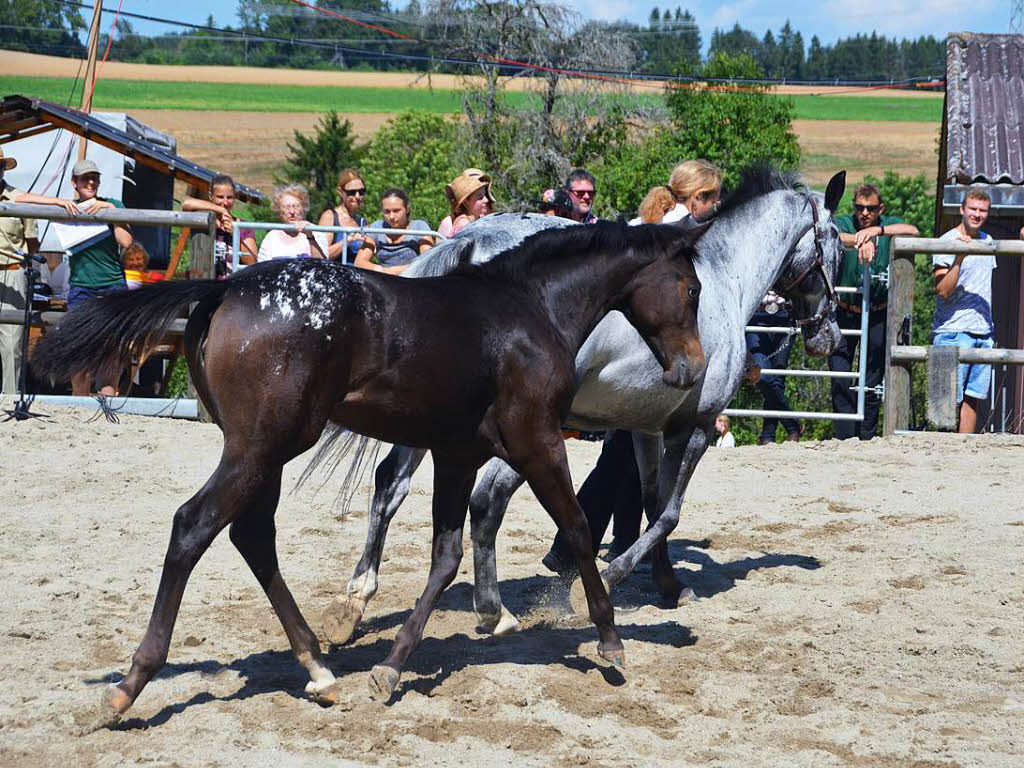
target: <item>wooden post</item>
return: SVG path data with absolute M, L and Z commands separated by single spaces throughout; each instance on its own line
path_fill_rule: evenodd
M 941 430 L 955 430 L 958 414 L 957 389 L 959 348 L 951 346 L 933 346 L 927 347 L 927 384 L 926 417 L 929 422 Z
M 894 345 L 908 345 L 910 340 L 914 285 L 914 252 L 897 251 L 894 247 L 890 264 L 886 336 L 885 394 L 883 436 L 891 436 L 897 430 L 906 430 L 909 425 L 911 382 L 911 367 L 894 363 L 891 358 L 891 350 Z
M 87 114 L 90 113 L 96 78 L 96 62 L 99 32 L 102 9 L 102 0 L 94 0 L 94 13 L 90 29 L 88 55 L 82 93 L 81 110 Z M 87 137 L 83 135 L 79 141 L 78 160 L 85 159 L 88 142 Z

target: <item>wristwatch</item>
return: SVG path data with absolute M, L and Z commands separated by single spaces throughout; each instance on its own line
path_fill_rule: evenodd
M 880 235 L 878 236 L 884 236 L 885 232 L 884 225 L 882 224 L 879 225 L 880 231 Z

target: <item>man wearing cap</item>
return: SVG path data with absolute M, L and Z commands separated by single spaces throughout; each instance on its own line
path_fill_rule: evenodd
M 127 285 L 120 257 L 120 250 L 130 245 L 133 238 L 126 224 L 109 225 L 107 235 L 89 243 L 79 250 L 72 250 L 70 258 L 70 274 L 68 300 L 68 310 L 72 311 L 84 302 Z M 110 208 L 125 208 L 120 200 L 99 198 L 100 171 L 95 162 L 84 158 L 75 164 L 72 171 L 72 185 L 76 193 L 76 201 L 82 210 L 91 213 Z M 96 382 L 99 393 L 110 397 L 115 394 L 119 370 L 97 373 Z M 93 372 L 83 371 L 72 376 L 72 394 L 76 396 L 89 396 L 93 380 Z
M 28 288 L 22 266 L 23 254 L 37 252 L 39 245 L 36 220 L 11 217 L 0 217 L 0 310 L 15 310 L 23 313 L 28 297 Z M 0 380 L 0 392 L 14 394 L 17 390 L 21 364 L 21 344 L 22 326 L 0 324 L 0 366 L 2 373 Z M 0 202 L 29 203 L 60 205 L 71 213 L 78 213 L 78 208 L 70 201 L 27 193 L 11 186 L 4 179 L 4 173 L 17 167 L 17 159 L 10 157 L 5 157 L 0 147 Z
M 836 317 L 840 329 L 859 330 L 861 326 L 861 288 L 864 269 L 869 269 L 872 275 L 885 274 L 890 264 L 891 235 L 916 236 L 920 233 L 915 226 L 893 216 L 885 215 L 885 207 L 879 187 L 865 183 L 854 191 L 854 214 L 839 216 L 833 219 L 840 233 L 840 239 L 845 248 L 837 286 L 857 288 L 858 294 L 840 293 Z M 880 282 L 872 281 L 870 287 L 870 300 L 867 339 L 843 336 L 828 362 L 830 371 L 851 372 L 858 343 L 867 345 L 867 364 L 865 372 L 865 388 L 872 388 L 881 383 L 885 361 L 886 322 L 887 314 L 887 289 Z M 834 433 L 839 440 L 857 436 L 862 440 L 872 439 L 877 431 L 880 400 L 872 390 L 865 395 L 864 418 L 862 422 L 834 421 Z M 856 413 L 857 394 L 851 379 L 837 378 L 832 380 L 832 402 L 835 413 Z

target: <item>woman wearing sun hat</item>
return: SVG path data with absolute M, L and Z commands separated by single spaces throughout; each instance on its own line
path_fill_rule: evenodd
M 438 232 L 449 238 L 476 219 L 494 212 L 494 198 L 491 192 L 491 178 L 480 169 L 468 168 L 445 186 L 445 193 L 450 205 L 451 215 L 445 218 L 438 227 Z

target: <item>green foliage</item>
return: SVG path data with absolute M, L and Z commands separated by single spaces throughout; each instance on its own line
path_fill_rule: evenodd
M 310 193 L 310 218 L 315 221 L 323 211 L 337 204 L 336 190 L 337 182 L 341 169 L 358 165 L 361 152 L 356 148 L 351 121 L 340 118 L 337 112 L 330 111 L 320 119 L 311 138 L 295 130 L 295 143 L 287 144 L 290 154 L 276 179 L 279 183 L 300 183 L 306 186 Z
M 769 161 L 784 169 L 796 168 L 801 152 L 791 125 L 795 110 L 790 99 L 770 96 L 763 88 L 752 87 L 741 90 L 717 90 L 713 88 L 673 88 L 666 99 L 672 116 L 676 150 L 672 156 L 676 158 L 704 158 L 723 168 L 727 185 L 736 182 L 741 168 L 757 161 Z M 720 52 L 713 55 L 703 67 L 703 76 L 710 78 L 732 77 L 745 78 L 755 77 L 761 69 L 749 54 L 732 55 Z
M 167 397 L 172 398 L 185 397 L 187 393 L 188 369 L 186 361 L 184 357 L 178 357 L 175 362 L 173 371 L 168 384 L 167 393 Z
M 463 169 L 456 164 L 457 126 L 453 120 L 437 115 L 412 110 L 401 114 L 384 125 L 365 149 L 360 169 L 368 189 L 367 206 L 367 218 L 373 219 L 379 216 L 379 195 L 388 187 L 396 186 L 402 188 L 409 194 L 413 217 L 426 220 L 433 228 L 450 212 L 443 190 L 444 186 Z
M 86 50 L 75 33 L 87 27 L 78 8 L 70 7 L 56 0 L 0 0 L 0 19 L 6 27 L 0 29 L 0 48 L 42 54 L 64 56 L 85 56 Z M 61 101 L 68 97 L 66 91 Z

